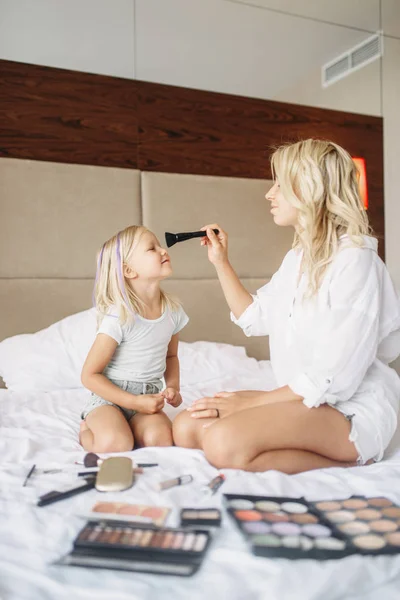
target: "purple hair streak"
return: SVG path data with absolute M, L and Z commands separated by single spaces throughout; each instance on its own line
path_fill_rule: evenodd
M 125 284 L 122 269 L 122 263 L 120 247 L 120 235 L 118 232 L 117 237 L 116 251 L 117 259 L 117 271 L 120 288 L 122 294 L 126 303 L 128 311 L 132 313 L 130 303 L 126 293 Z

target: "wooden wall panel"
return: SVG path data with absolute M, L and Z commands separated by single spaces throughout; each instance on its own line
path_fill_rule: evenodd
M 0 60 L 0 156 L 49 161 L 119 167 L 136 168 L 138 132 L 136 94 L 135 82 L 123 79 Z
M 366 158 L 369 199 L 369 214 L 372 225 L 381 242 L 380 247 L 381 257 L 384 252 L 383 141 L 383 123 L 381 118 L 277 102 L 83 73 L 0 60 L 0 156 L 62 162 L 131 168 L 154 171 L 237 177 L 270 178 L 269 156 L 272 146 L 313 136 L 330 139 L 342 145 L 352 154 Z

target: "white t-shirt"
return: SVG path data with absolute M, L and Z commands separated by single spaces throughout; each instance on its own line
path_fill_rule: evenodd
M 307 300 L 302 299 L 307 285 L 306 275 L 299 278 L 302 253 L 292 250 L 286 255 L 280 268 L 268 284 L 258 290 L 253 302 L 237 320 L 231 313 L 232 320 L 241 327 L 248 336 L 269 335 L 271 364 L 279 387 L 289 385 L 292 390 L 304 398 L 304 404 L 311 408 L 326 403 L 334 405 L 343 413 L 361 411 L 379 436 L 382 450 L 386 447 L 396 427 L 400 396 L 400 380 L 395 371 L 387 365 L 400 354 L 400 303 L 387 269 L 377 253 L 377 241 L 365 235 L 363 247 L 351 247 L 348 236 L 342 236 L 340 250 L 325 273 L 320 289 L 314 298 Z
M 117 341 L 118 345 L 114 354 L 104 373 L 108 378 L 133 381 L 144 383 L 163 378 L 166 368 L 166 356 L 171 337 L 180 331 L 190 321 L 181 306 L 177 311 L 172 311 L 167 307 L 161 317 L 152 321 L 136 315 L 133 323 L 121 325 L 119 318 L 112 311 L 104 317 L 97 332 L 108 335 Z

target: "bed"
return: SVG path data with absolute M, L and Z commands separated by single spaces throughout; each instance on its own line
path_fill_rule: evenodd
M 250 292 L 262 286 L 274 272 L 291 243 L 290 232 L 274 227 L 263 197 L 271 182 L 262 180 L 138 172 L 130 170 L 7 159 L 0 160 L 0 176 L 7 192 L 2 196 L 2 211 L 7 227 L 1 237 L 8 259 L 0 265 L 0 341 L 0 370 L 8 389 L 0 389 L 0 600 L 100 600 L 228 598 L 232 600 L 338 599 L 343 597 L 363 600 L 399 598 L 400 557 L 350 557 L 333 562 L 270 560 L 252 555 L 240 533 L 226 515 L 199 572 L 189 579 L 183 578 L 56 566 L 56 561 L 66 554 L 83 523 L 78 514 L 90 508 L 98 498 L 169 506 L 172 510 L 169 523 L 174 526 L 180 506 L 202 506 L 200 487 L 217 473 L 199 450 L 142 448 L 129 454 L 139 462 L 155 462 L 160 465 L 139 476 L 133 487 L 117 496 L 93 491 L 41 508 L 35 507 L 38 495 L 74 482 L 84 453 L 78 442 L 79 414 L 88 393 L 80 385 L 80 368 L 95 332 L 94 315 L 91 305 L 95 251 L 105 239 L 128 223 L 144 223 L 162 239 L 163 232 L 192 230 L 208 222 L 218 221 L 230 232 L 231 260 Z M 165 289 L 180 296 L 191 321 L 182 333 L 180 348 L 184 410 L 194 399 L 223 390 L 274 388 L 266 338 L 247 339 L 231 322 L 215 274 L 195 241 L 171 249 L 174 274 Z M 386 496 L 400 504 L 400 433 L 396 434 L 381 463 L 359 468 L 322 470 L 291 476 L 272 471 L 257 475 L 226 469 L 226 481 L 211 501 L 220 508 L 223 493 L 300 496 L 312 500 L 347 497 L 353 494 Z M 185 473 L 193 474 L 194 483 L 159 493 L 155 491 L 155 482 Z M 24 479 L 34 463 L 38 470 L 23 488 Z M 40 474 L 43 469 L 63 469 L 58 473 Z

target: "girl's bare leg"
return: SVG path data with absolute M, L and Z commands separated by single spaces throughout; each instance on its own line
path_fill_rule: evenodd
M 173 433 L 174 445 L 186 448 L 199 449 L 203 449 L 203 439 L 204 435 L 207 430 L 203 426 L 206 424 L 212 423 L 217 420 L 213 418 L 201 419 L 196 419 L 190 416 L 192 415 L 186 410 L 182 410 L 176 417 L 172 423 Z
M 122 412 L 118 408 L 107 405 L 98 407 L 89 413 L 86 418 L 81 424 L 80 437 L 80 443 L 86 451 L 103 453 L 114 452 L 123 452 L 132 450 L 134 445 L 134 440 L 132 432 Z
M 137 447 L 160 446 L 173 446 L 172 429 L 172 423 L 164 412 L 159 412 L 151 415 L 140 413 L 136 413 L 130 420 L 129 424 L 132 430 L 136 443 Z
M 305 407 L 301 400 L 267 405 L 242 411 L 220 420 L 205 430 L 203 441 L 203 449 L 208 460 L 218 468 L 236 468 L 252 471 L 262 471 L 277 469 L 288 473 L 292 473 L 329 466 L 342 466 L 355 463 L 358 457 L 354 444 L 348 440 L 351 424 L 340 412 L 326 405 L 311 409 Z

